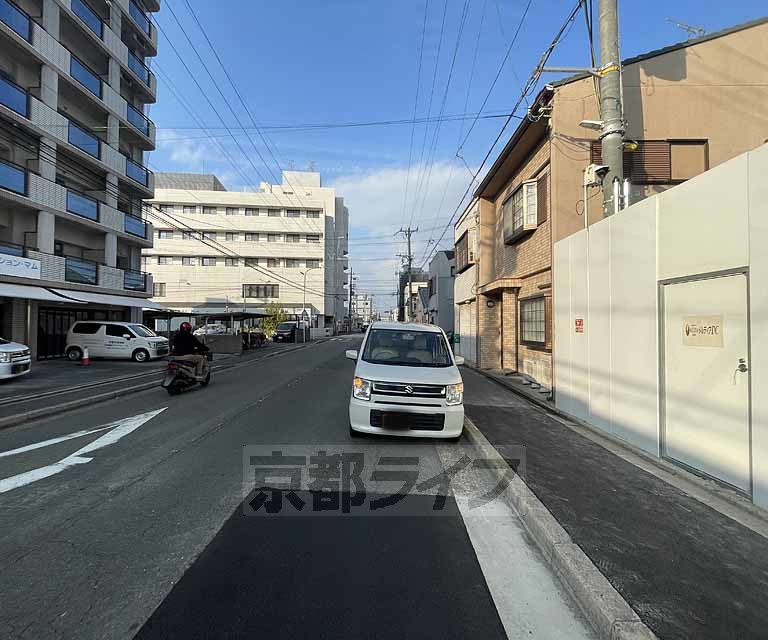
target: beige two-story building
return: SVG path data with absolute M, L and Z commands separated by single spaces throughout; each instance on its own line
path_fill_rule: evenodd
M 549 389 L 555 385 L 552 364 L 553 334 L 552 321 L 553 243 L 603 218 L 601 189 L 583 187 L 586 166 L 600 162 L 599 133 L 579 124 L 600 119 L 596 79 L 585 73 L 549 84 L 537 95 L 528 115 L 520 124 L 474 194 L 476 199 L 456 226 L 458 284 L 464 289 L 455 300 L 468 306 L 459 310 L 458 328 L 462 341 L 474 333 L 476 364 L 482 368 L 521 372 Z M 761 19 L 623 61 L 624 112 L 627 123 L 624 169 L 631 182 L 630 201 L 635 202 L 679 184 L 768 140 L 768 119 L 763 108 L 768 101 L 768 19 Z M 476 281 L 470 290 L 460 274 L 472 267 Z M 473 332 L 465 327 L 471 321 Z

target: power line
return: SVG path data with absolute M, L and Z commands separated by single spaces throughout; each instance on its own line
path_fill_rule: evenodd
M 575 6 L 571 11 L 554 38 L 545 50 L 523 88 L 514 108 L 513 114 L 523 101 L 524 97 L 535 87 L 550 56 L 568 28 L 573 22 L 585 0 L 578 0 Z M 461 207 L 475 180 L 482 170 L 496 145 L 502 136 L 512 118 L 511 115 L 505 122 L 488 150 L 464 193 L 458 203 L 442 232 L 432 249 L 425 258 L 420 268 L 423 268 L 434 252 L 437 246 L 442 240 Z

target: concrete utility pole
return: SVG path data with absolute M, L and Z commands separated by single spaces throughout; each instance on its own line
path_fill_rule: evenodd
M 602 163 L 608 166 L 609 170 L 603 179 L 603 201 L 604 215 L 611 215 L 620 209 L 615 201 L 617 191 L 613 183 L 618 180 L 619 185 L 623 185 L 623 161 L 625 128 L 622 107 L 621 66 L 619 47 L 617 0 L 598 0 L 600 57 L 600 100 L 602 124 L 601 135 Z
M 401 229 L 396 233 L 401 233 L 407 238 L 407 252 L 406 257 L 408 265 L 408 291 L 407 295 L 408 313 L 408 320 L 412 322 L 414 319 L 414 313 L 412 297 L 412 270 L 413 256 L 411 248 L 411 237 L 413 233 L 418 232 L 418 228 L 414 229 L 408 227 L 405 229 Z

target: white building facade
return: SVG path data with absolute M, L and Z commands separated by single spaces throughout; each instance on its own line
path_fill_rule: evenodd
M 145 105 L 156 102 L 156 79 L 145 63 L 157 53 L 157 31 L 147 13 L 159 10 L 159 0 L 91 0 L 87 3 L 58 0 L 3 0 L 0 12 L 0 336 L 27 344 L 38 359 L 63 357 L 68 327 L 77 319 L 140 321 L 152 290 L 151 279 L 141 271 L 141 249 L 152 246 L 152 226 L 143 219 L 142 200 L 153 196 L 154 177 L 145 166 L 144 153 L 155 149 L 155 126 L 145 114 Z
M 337 330 L 345 315 L 345 271 L 347 267 L 348 210 L 333 188 L 322 187 L 319 173 L 285 171 L 281 186 L 262 183 L 260 193 L 226 191 L 214 177 L 186 174 L 158 174 L 158 186 L 153 204 L 163 222 L 157 221 L 154 247 L 144 254 L 145 268 L 154 275 L 154 300 L 176 311 L 188 312 L 263 309 L 274 302 L 297 320 L 305 309 L 314 328 Z
M 464 357 L 469 364 L 477 366 L 477 333 L 478 321 L 476 292 L 478 279 L 477 266 L 475 260 L 476 254 L 477 230 L 479 222 L 478 202 L 474 200 L 465 210 L 455 225 L 454 234 L 455 254 L 454 306 L 455 353 Z

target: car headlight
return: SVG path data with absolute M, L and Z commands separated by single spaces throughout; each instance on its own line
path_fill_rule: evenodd
M 353 384 L 353 396 L 358 399 L 369 401 L 371 397 L 371 390 L 372 386 L 371 381 L 361 378 L 355 376 Z
M 11 361 L 11 354 L 6 352 L 0 352 L 0 362 L 2 362 L 7 363 Z
M 449 405 L 457 405 L 462 404 L 463 400 L 463 383 L 456 384 L 446 385 L 446 403 Z

